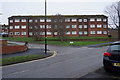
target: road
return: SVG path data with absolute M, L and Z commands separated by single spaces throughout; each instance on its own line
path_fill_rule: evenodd
M 18 65 L 7 66 L 2 68 L 3 72 L 2 76 L 4 77 L 2 78 L 78 78 L 85 75 L 86 74 L 90 72 L 94 71 L 99 68 L 102 67 L 102 59 L 104 51 L 108 48 L 106 47 L 93 48 L 81 47 L 70 47 L 54 46 L 50 46 L 49 44 L 48 48 L 53 51 L 57 51 L 58 54 L 54 57 L 43 60 L 38 60 L 30 62 L 17 64 Z M 44 45 L 34 44 L 29 44 L 29 47 L 36 48 L 44 48 Z

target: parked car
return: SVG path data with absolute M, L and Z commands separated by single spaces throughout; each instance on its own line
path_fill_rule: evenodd
M 112 43 L 104 54 L 103 61 L 104 68 L 106 72 L 115 71 L 119 72 L 120 70 L 120 41 L 116 41 L 118 42 L 114 42 Z

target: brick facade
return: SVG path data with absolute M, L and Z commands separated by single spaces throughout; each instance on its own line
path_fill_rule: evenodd
M 69 34 L 64 34 L 67 36 L 72 36 L 76 37 L 81 36 L 88 36 L 93 37 L 91 36 L 98 37 L 107 37 L 108 35 L 108 23 L 107 23 L 108 21 L 106 16 L 102 15 L 62 15 L 66 18 L 64 19 L 68 19 L 70 20 L 65 23 L 70 23 L 69 28 L 66 29 L 69 31 Z M 12 16 L 8 18 L 9 24 L 9 37 L 29 37 L 33 36 L 32 30 L 33 32 L 33 27 L 37 27 L 38 31 L 39 32 L 36 32 L 38 35 L 45 36 L 43 35 L 45 34 L 41 35 L 40 32 L 45 32 L 45 27 L 42 28 L 40 27 L 45 25 L 44 19 L 42 22 L 39 20 L 46 18 L 43 16 Z M 54 35 L 53 32 L 50 32 L 50 31 L 52 30 L 49 28 L 47 28 L 47 32 L 51 33 L 49 34 L 46 35 L 49 37 L 53 37 L 58 35 Z M 47 16 L 47 19 L 51 20 L 50 19 L 54 16 L 49 16 L 51 15 Z M 51 22 L 49 21 L 47 23 L 48 26 L 52 25 L 51 24 Z M 17 29 L 15 29 L 15 26 L 19 26 L 19 28 Z M 22 29 L 22 26 L 26 26 L 26 28 Z M 73 26 L 76 25 L 76 27 L 75 28 L 71 27 Z M 94 25 L 93 29 L 92 27 L 91 29 L 91 25 Z M 27 20 L 24 22 L 22 22 L 22 20 Z M 25 32 L 25 33 L 23 36 L 22 34 Z M 90 20 L 94 19 L 93 20 L 93 21 Z M 17 22 L 14 21 L 16 20 Z

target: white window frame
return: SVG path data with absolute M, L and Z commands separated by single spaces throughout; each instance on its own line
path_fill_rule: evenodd
M 101 28 L 102 26 L 103 25 L 99 24 L 98 23 L 97 28 Z
M 26 25 L 22 25 L 21 27 L 22 29 L 26 29 Z
M 33 35 L 33 33 L 31 32 L 29 32 L 29 35 Z
M 95 21 L 95 18 L 90 18 L 90 21 Z
M 21 22 L 26 22 L 26 19 L 22 19 Z
M 87 28 L 87 25 L 84 25 L 84 28 Z
M 76 35 L 77 33 L 77 31 L 72 31 L 72 35 Z
M 67 30 L 66 35 L 70 35 L 70 31 L 68 31 Z
M 20 22 L 20 19 L 15 19 L 15 22 Z
M 102 19 L 101 18 L 97 18 L 97 21 L 102 21 Z
M 79 19 L 79 22 L 82 22 L 82 19 Z
M 39 20 L 35 19 L 34 22 L 37 23 L 38 21 Z
M 97 31 L 97 34 L 102 34 L 102 31 Z
M 107 31 L 103 31 L 103 34 L 107 34 Z
M 26 32 L 21 32 L 21 35 L 26 35 Z
M 90 34 L 95 34 L 95 31 L 90 31 Z
M 20 29 L 20 26 L 18 25 L 14 27 L 16 28 L 14 29 Z
M 67 25 L 66 28 L 70 28 L 70 25 Z
M 96 25 L 92 24 L 91 23 L 90 28 L 95 28 L 95 26 Z
M 106 22 L 108 20 L 105 18 L 104 17 L 103 22 Z
M 81 31 L 79 31 L 79 35 L 82 35 L 84 33 Z
M 78 20 L 74 18 L 73 17 L 72 22 L 76 22 Z
M 45 28 L 45 25 L 40 25 L 41 30 L 43 28 Z
M 64 20 L 66 21 L 64 22 L 70 22 L 70 18 L 68 18 Z
M 89 33 L 86 31 L 84 31 L 84 35 L 87 35 Z
M 20 33 L 21 32 L 15 32 L 14 34 L 16 35 L 20 35 Z M 19 34 L 18 34 L 18 33 L 19 33 Z
M 54 35 L 57 35 L 58 32 L 54 32 Z
M 30 18 L 29 22 L 33 22 L 32 18 L 31 20 Z
M 51 25 L 48 25 L 45 27 L 50 28 L 51 28 Z
M 13 26 L 10 26 L 9 29 L 13 29 Z
M 40 19 L 40 22 L 45 22 L 45 19 Z
M 77 25 L 72 25 L 72 28 L 77 28 Z
M 13 32 L 10 32 L 9 35 L 12 35 L 13 35 Z M 11 33 L 12 33 L 12 34 L 11 34 Z
M 84 22 L 87 22 L 87 19 L 84 19 Z
M 51 32 L 47 32 L 47 35 L 51 35 L 52 33 Z
M 13 23 L 13 20 L 10 20 L 10 23 Z
M 107 25 L 103 25 L 103 28 L 107 28 Z
M 82 28 L 82 25 L 79 25 L 79 28 Z
M 45 35 L 45 32 L 40 32 L 40 35 Z
M 51 19 L 48 19 L 45 21 L 50 22 L 51 22 Z

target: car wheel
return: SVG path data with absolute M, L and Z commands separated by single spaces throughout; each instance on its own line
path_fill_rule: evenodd
M 107 72 L 111 72 L 109 68 L 108 70 L 108 68 L 104 66 L 104 70 Z

